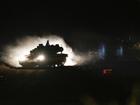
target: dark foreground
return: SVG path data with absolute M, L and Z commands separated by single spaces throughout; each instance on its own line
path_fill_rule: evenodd
M 87 67 L 64 67 L 52 69 L 33 69 L 35 70 L 28 69 L 22 70 L 24 69 L 9 69 L 9 68 L 2 65 L 0 69 L 0 105 L 140 105 L 140 81 L 138 71 L 137 73 L 125 72 L 128 70 L 121 71 L 117 71 L 113 70 L 111 74 L 107 76 L 103 75 L 102 74 L 101 68 Z

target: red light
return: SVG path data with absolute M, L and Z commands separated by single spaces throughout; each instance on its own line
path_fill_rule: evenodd
M 108 76 L 112 74 L 112 69 L 104 69 L 103 68 L 102 73 L 104 76 Z

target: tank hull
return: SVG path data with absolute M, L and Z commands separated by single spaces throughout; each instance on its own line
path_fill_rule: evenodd
M 19 62 L 20 65 L 24 68 L 29 68 L 27 67 L 31 68 L 44 67 L 53 67 L 64 66 L 64 65 L 66 61 L 67 54 L 59 54 L 57 55 L 48 57 L 46 60 L 42 61 L 38 61 L 30 60 Z

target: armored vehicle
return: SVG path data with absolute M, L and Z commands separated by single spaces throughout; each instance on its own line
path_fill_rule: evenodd
M 45 46 L 42 44 L 40 44 L 35 48 L 31 50 L 29 55 L 27 55 L 26 60 L 22 61 L 19 61 L 19 64 L 23 66 L 21 67 L 34 67 L 32 68 L 37 67 L 53 67 L 64 66 L 65 60 L 66 62 L 66 57 L 69 55 L 62 53 L 63 51 L 63 47 L 60 47 L 59 44 L 54 45 L 50 45 L 49 42 L 49 40 L 48 40 Z

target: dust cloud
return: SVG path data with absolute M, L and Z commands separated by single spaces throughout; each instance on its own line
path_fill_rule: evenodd
M 39 43 L 40 44 L 41 44 L 45 45 L 47 41 L 48 39 L 50 43 L 52 45 L 58 44 L 62 47 L 64 48 L 63 53 L 64 53 L 68 54 L 68 58 L 67 56 L 66 61 L 64 65 L 66 66 L 70 66 L 79 65 L 85 64 L 92 61 L 93 62 L 95 62 L 98 58 L 98 53 L 95 51 L 91 51 L 86 53 L 78 52 L 74 52 L 72 48 L 66 43 L 62 37 L 55 35 L 49 35 L 45 36 L 45 35 L 41 37 L 37 36 L 27 36 L 23 38 L 19 39 L 16 40 L 16 42 L 9 45 L 5 47 L 5 49 L 2 59 L 7 63 L 13 66 L 17 67 L 21 67 L 20 63 L 19 65 L 19 60 L 23 59 L 25 56 L 30 54 L 30 50 L 31 50 L 37 47 Z

